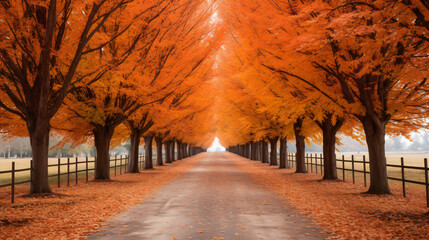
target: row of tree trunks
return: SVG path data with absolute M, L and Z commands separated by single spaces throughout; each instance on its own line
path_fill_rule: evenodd
M 370 170 L 371 184 L 368 193 L 381 194 L 390 194 L 390 190 L 387 179 L 386 162 L 384 147 L 385 147 L 385 128 L 386 122 L 374 117 L 372 118 L 366 116 L 359 119 L 362 122 L 365 133 L 370 159 L 379 159 L 376 161 L 370 161 Z M 246 144 L 227 148 L 227 150 L 247 158 L 272 165 L 279 165 L 279 168 L 290 168 L 288 159 L 287 146 L 287 137 L 280 138 L 280 145 L 279 164 L 277 161 L 277 147 L 278 137 L 268 138 L 271 148 L 269 162 L 268 159 L 268 143 L 263 140 L 250 142 Z M 322 131 L 323 135 L 323 151 L 324 169 L 323 180 L 334 180 L 338 179 L 337 171 L 335 150 L 336 146 L 336 134 L 344 123 L 344 119 L 337 119 L 334 124 L 332 114 L 326 114 L 325 118 L 321 121 L 315 121 Z M 307 173 L 305 161 L 305 137 L 302 132 L 303 119 L 299 117 L 293 125 L 295 135 L 296 149 L 295 161 L 296 163 L 296 173 Z

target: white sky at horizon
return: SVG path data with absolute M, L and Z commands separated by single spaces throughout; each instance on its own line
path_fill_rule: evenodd
M 218 137 L 216 137 L 213 143 L 209 149 L 206 151 L 211 152 L 215 152 L 224 151 L 226 150 L 225 147 L 222 146 L 219 141 Z

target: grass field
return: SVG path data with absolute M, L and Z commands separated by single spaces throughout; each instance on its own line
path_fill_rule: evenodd
M 401 157 L 404 157 L 404 166 L 424 167 L 424 159 L 427 158 L 429 163 L 429 153 L 386 153 L 387 164 L 401 166 Z M 337 167 L 342 169 L 343 163 L 341 160 L 343 154 L 345 159 L 344 166 L 345 169 L 352 169 L 353 167 L 352 162 L 346 162 L 351 160 L 353 155 L 355 161 L 354 166 L 354 170 L 363 170 L 363 156 L 365 156 L 366 167 L 366 171 L 369 172 L 369 159 L 367 154 L 347 153 L 337 153 Z M 404 173 L 405 179 L 425 183 L 425 170 L 409 169 L 405 168 Z M 344 171 L 345 181 L 352 182 L 354 177 L 357 184 L 364 184 L 364 174 L 357 172 L 347 171 Z M 388 177 L 398 178 L 402 179 L 402 172 L 400 167 L 387 167 Z M 421 193 L 425 191 L 425 186 L 411 183 L 406 183 L 406 192 L 416 192 L 416 191 Z M 402 194 L 402 182 L 390 179 L 389 182 L 397 194 Z M 317 156 L 317 164 L 321 165 L 320 153 L 314 154 L 313 152 L 312 157 L 312 161 L 315 165 L 316 160 L 315 155 Z M 343 171 L 338 168 L 338 177 L 343 180 Z M 366 174 L 367 185 L 369 186 L 370 181 L 369 177 L 369 173 Z M 316 173 L 316 166 L 313 165 L 312 172 Z M 319 175 L 321 172 L 321 167 L 317 165 Z M 311 166 L 307 164 L 308 171 L 311 172 Z M 310 161 L 307 157 L 307 161 L 310 162 Z
M 67 173 L 67 171 L 72 172 L 76 172 L 76 161 L 78 162 L 77 167 L 78 171 L 86 169 L 86 157 L 81 157 L 79 158 L 49 158 L 49 165 L 58 165 L 58 163 L 63 164 L 60 168 L 60 173 Z M 31 158 L 15 159 L 10 159 L 0 159 L 0 171 L 7 171 L 11 170 L 12 166 L 12 162 L 15 162 L 15 170 L 26 169 L 30 168 L 30 164 Z M 30 171 L 25 171 L 21 172 L 15 172 L 16 182 L 25 181 L 29 179 L 30 175 Z M 10 183 L 11 179 L 11 173 L 4 173 L 0 175 L 0 185 Z M 127 161 L 126 156 L 117 156 L 117 166 L 126 165 Z M 58 173 L 58 166 L 52 166 L 48 168 L 50 176 Z M 88 158 L 88 169 L 94 169 L 94 158 Z M 111 160 L 111 167 L 115 167 L 115 162 Z M 80 172 L 79 175 L 86 175 L 86 172 Z M 68 170 L 67 164 L 69 160 L 70 164 L 69 168 Z M 123 166 L 121 170 L 123 172 L 126 166 Z M 73 173 L 72 175 L 73 179 L 75 176 Z M 61 177 L 66 179 L 66 176 Z M 114 156 L 110 159 L 113 160 Z M 116 170 L 120 171 L 119 168 Z
M 427 158 L 429 159 L 429 153 L 387 153 L 386 156 L 387 164 L 392 165 L 401 165 L 401 157 L 405 158 L 404 159 L 404 166 L 424 167 L 424 159 Z M 424 170 L 406 169 L 404 171 L 406 180 L 410 180 L 424 182 Z M 401 178 L 401 168 L 397 167 L 388 167 L 387 169 L 389 177 Z M 367 154 L 366 155 L 354 155 L 354 161 L 363 161 L 363 156 L 365 156 L 367 162 L 369 161 L 369 158 Z M 357 170 L 363 170 L 363 163 L 355 163 L 353 167 Z M 352 163 L 350 162 L 345 162 L 345 169 L 352 169 Z M 351 160 L 351 154 L 344 154 L 345 160 Z M 337 167 L 342 167 L 342 162 L 337 162 Z M 366 164 L 366 171 L 369 171 L 369 163 Z M 337 159 L 341 159 L 342 156 L 337 155 Z M 362 173 L 357 175 L 363 175 Z
M 401 163 L 401 157 L 404 157 L 404 166 L 411 166 L 424 167 L 424 158 L 429 158 L 429 153 L 387 153 L 387 164 L 400 165 Z M 31 158 L 15 159 L 17 158 L 4 159 L 0 158 L 0 171 L 6 171 L 11 170 L 11 166 L 12 162 L 15 162 L 15 169 L 22 169 L 29 168 Z M 405 169 L 405 179 L 423 182 L 424 180 L 424 170 L 419 170 Z M 345 153 L 337 153 L 337 159 L 341 159 L 343 154 L 346 161 L 347 160 L 351 160 L 353 154 L 355 161 L 362 161 L 364 155 L 367 163 L 369 159 L 367 154 Z M 400 178 L 402 173 L 400 168 L 388 167 L 388 173 L 389 177 L 396 177 Z M 79 162 L 85 162 L 87 158 L 83 157 L 78 158 L 70 158 L 69 160 L 71 164 L 69 171 L 74 172 L 76 168 L 76 159 Z M 16 173 L 16 182 L 28 180 L 29 178 L 29 171 Z M 3 174 L 0 174 L 0 185 L 10 183 L 11 177 L 11 173 L 7 173 Z M 49 175 L 58 174 L 58 166 L 53 166 L 49 168 Z M 49 158 L 49 165 L 58 165 L 58 158 Z M 354 163 L 354 169 L 359 170 L 363 170 L 363 163 Z M 86 169 L 86 163 L 78 163 L 77 170 L 82 170 Z M 317 163 L 320 164 L 320 154 L 312 153 L 313 159 L 313 164 L 316 160 L 313 156 L 317 155 Z M 352 169 L 352 162 L 345 162 L 345 169 Z M 61 166 L 61 173 L 67 173 L 67 166 L 65 165 Z M 67 158 L 60 158 L 60 164 L 67 164 Z M 363 178 L 363 174 L 359 173 L 355 173 L 355 178 Z M 353 173 L 346 171 L 346 177 L 351 178 Z M 94 163 L 90 162 L 87 167 L 91 169 L 94 168 Z M 343 163 L 339 160 L 337 163 L 337 167 L 341 168 Z M 120 160 L 121 156 L 118 156 L 117 166 L 121 165 Z M 122 165 L 126 164 L 125 156 L 122 157 Z M 115 165 L 114 161 L 111 161 L 111 168 Z M 369 164 L 366 165 L 366 170 L 369 171 Z M 51 179 L 51 183 L 55 183 L 56 179 Z M 342 176 L 342 171 L 338 170 L 339 175 Z M 93 161 L 95 158 L 89 158 L 88 161 Z M 85 173 L 83 172 L 78 175 L 85 175 Z M 315 173 L 315 166 L 313 166 L 313 170 Z M 123 166 L 121 171 L 126 168 Z M 72 174 L 72 178 L 74 179 L 74 174 Z M 66 179 L 66 176 L 61 177 Z M 120 171 L 118 167 L 118 173 Z M 308 170 L 310 171 L 310 166 Z

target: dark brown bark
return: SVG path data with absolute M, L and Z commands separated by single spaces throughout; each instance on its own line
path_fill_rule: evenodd
M 186 158 L 190 156 L 190 153 L 188 148 L 188 144 L 183 143 L 183 144 L 182 148 L 184 157 L 182 158 Z M 177 149 L 179 149 L 179 146 L 177 146 Z
M 175 148 L 176 143 L 175 141 L 171 141 L 170 152 L 171 150 L 170 157 L 171 155 L 171 160 L 172 162 L 176 161 L 176 152 L 175 150 L 176 146 Z
M 171 156 L 171 141 L 165 141 L 164 143 L 166 158 L 165 163 L 172 163 Z
M 182 149 L 183 147 L 184 158 L 185 158 L 189 157 L 188 148 L 187 149 L 187 144 L 183 144 Z
M 188 146 L 187 144 L 183 143 L 180 147 L 177 143 L 177 152 L 179 151 L 179 147 L 180 148 L 182 152 L 183 158 L 185 158 L 189 157 Z
M 388 182 L 387 175 L 387 171 L 385 151 L 385 128 L 386 122 L 384 122 L 375 117 L 372 118 L 368 115 L 360 119 L 363 125 L 364 129 L 369 153 L 370 165 L 370 187 L 367 193 L 376 194 L 391 194 Z
M 128 172 L 133 173 L 138 173 L 139 171 L 139 148 L 141 136 L 146 132 L 152 127 L 154 123 L 152 120 L 148 120 L 148 113 L 141 117 L 143 118 L 136 120 L 128 120 L 125 122 L 128 128 L 131 132 L 130 140 L 131 138 L 130 152 L 129 161 Z
M 131 173 L 139 173 L 139 155 L 140 135 L 140 131 L 137 129 L 133 129 L 131 132 L 131 137 L 130 135 L 131 140 L 130 149 L 130 153 L 128 167 L 128 172 Z
M 245 145 L 245 158 L 250 158 L 250 154 L 249 153 L 250 149 L 250 145 L 251 144 L 247 143 Z
M 299 118 L 294 124 L 294 128 L 296 143 L 296 173 L 307 173 L 306 167 L 305 164 L 305 137 L 301 135 L 302 131 L 302 126 L 303 120 Z
M 152 148 L 153 136 L 146 136 L 144 137 L 145 145 L 145 162 L 144 169 L 153 169 L 153 165 L 152 158 L 153 160 Z
M 270 165 L 278 165 L 277 158 L 277 144 L 279 137 L 269 138 L 271 148 L 270 157 Z
M 284 137 L 280 138 L 280 162 L 279 167 L 280 169 L 289 168 L 287 160 L 287 137 Z
M 48 175 L 48 161 L 49 141 L 50 125 L 48 119 L 39 119 L 33 123 L 29 122 L 27 124 L 30 136 L 30 140 L 32 151 L 33 166 L 33 170 L 31 175 L 32 179 L 31 178 L 30 194 L 37 193 L 51 193 L 51 190 L 49 186 Z
M 185 158 L 183 152 L 183 145 L 179 140 L 177 143 L 177 149 L 178 155 L 177 159 L 180 160 L 184 158 Z
M 105 180 L 110 179 L 110 157 L 109 153 L 110 147 L 110 142 L 114 132 L 114 127 L 109 125 L 105 126 L 97 125 L 93 131 L 94 137 L 94 141 L 96 149 L 97 154 L 95 164 L 95 174 L 94 178 L 98 180 Z
M 265 141 L 260 142 L 262 143 L 262 163 L 268 163 L 269 159 L 268 161 L 269 158 L 268 149 L 268 143 Z
M 67 19 L 75 10 L 71 8 L 69 2 L 61 6 L 62 9 L 58 9 L 56 0 L 45 1 L 47 5 L 23 4 L 23 13 L 19 19 L 11 20 L 11 29 L 19 21 L 36 21 L 38 28 L 28 27 L 28 33 L 35 38 L 31 39 L 24 36 L 17 36 L 9 39 L 8 43 L 0 48 L 0 58 L 2 62 L 0 71 L 7 82 L 2 87 L 2 94 L 10 100 L 12 104 L 7 103 L 0 100 L 0 106 L 10 112 L 17 115 L 26 121 L 31 143 L 33 159 L 32 181 L 29 194 L 38 193 L 51 193 L 48 182 L 48 156 L 49 144 L 48 144 L 50 128 L 49 120 L 58 112 L 71 88 L 72 84 L 79 83 L 83 78 L 77 81 L 75 74 L 88 43 L 97 31 L 104 26 L 107 19 L 123 5 L 128 3 L 122 1 L 114 4 L 105 12 L 100 12 L 104 3 L 94 4 L 86 10 L 88 14 L 82 26 L 82 32 L 76 42 L 76 48 L 69 61 L 62 63 L 64 67 L 58 67 L 56 52 L 62 48 L 64 40 L 70 38 L 67 34 Z M 28 43 L 29 41 L 39 46 L 40 52 L 30 50 Z M 121 33 L 106 40 L 106 44 L 126 32 L 122 31 Z M 103 21 L 96 20 L 104 17 Z M 15 51 L 9 51 L 12 47 Z M 55 73 L 51 69 L 56 69 Z
M 335 149 L 336 134 L 343 124 L 344 121 L 342 119 L 338 119 L 335 125 L 332 122 L 332 114 L 327 114 L 322 122 L 316 121 L 316 124 L 321 128 L 323 135 L 323 149 L 324 167 L 324 171 L 323 180 L 334 180 L 338 179 L 337 172 L 336 160 Z
M 252 141 L 250 144 L 251 148 L 251 152 L 250 155 L 251 155 L 250 159 L 252 160 L 256 160 L 257 157 L 256 156 L 257 151 L 256 150 L 256 146 L 255 142 Z
M 162 143 L 162 139 L 161 137 L 157 137 L 155 138 L 157 150 L 157 164 L 158 166 L 162 166 L 163 164 L 162 146 L 163 145 Z

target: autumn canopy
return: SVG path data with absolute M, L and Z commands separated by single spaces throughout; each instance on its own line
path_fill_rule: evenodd
M 131 142 L 128 172 L 138 172 L 139 145 L 145 142 L 146 159 L 152 159 L 152 143 L 156 143 L 158 164 L 163 164 L 162 153 L 164 149 L 167 163 L 175 160 L 175 151 L 180 159 L 208 148 L 216 136 L 228 150 L 284 168 L 288 167 L 286 159 L 287 142 L 296 143 L 296 171 L 305 173 L 304 155 L 305 141 L 323 144 L 324 166 L 324 179 L 336 179 L 335 148 L 339 133 L 359 139 L 367 144 L 370 158 L 371 184 L 368 192 L 380 194 L 390 193 L 387 179 L 384 140 L 386 134 L 407 136 L 410 132 L 427 127 L 429 112 L 428 76 L 429 52 L 429 3 L 425 0 L 342 0 L 293 0 L 287 1 L 265 0 L 256 1 L 238 0 L 28 0 L 24 1 L 6 0 L 0 2 L 0 128 L 9 136 L 29 136 L 31 140 L 33 167 L 31 193 L 49 193 L 48 169 L 49 136 L 61 136 L 62 143 L 95 144 L 97 157 L 95 179 L 110 179 L 108 150 L 127 141 Z M 152 161 L 145 161 L 145 169 L 152 168 Z M 277 163 L 277 146 L 280 146 L 280 159 Z

